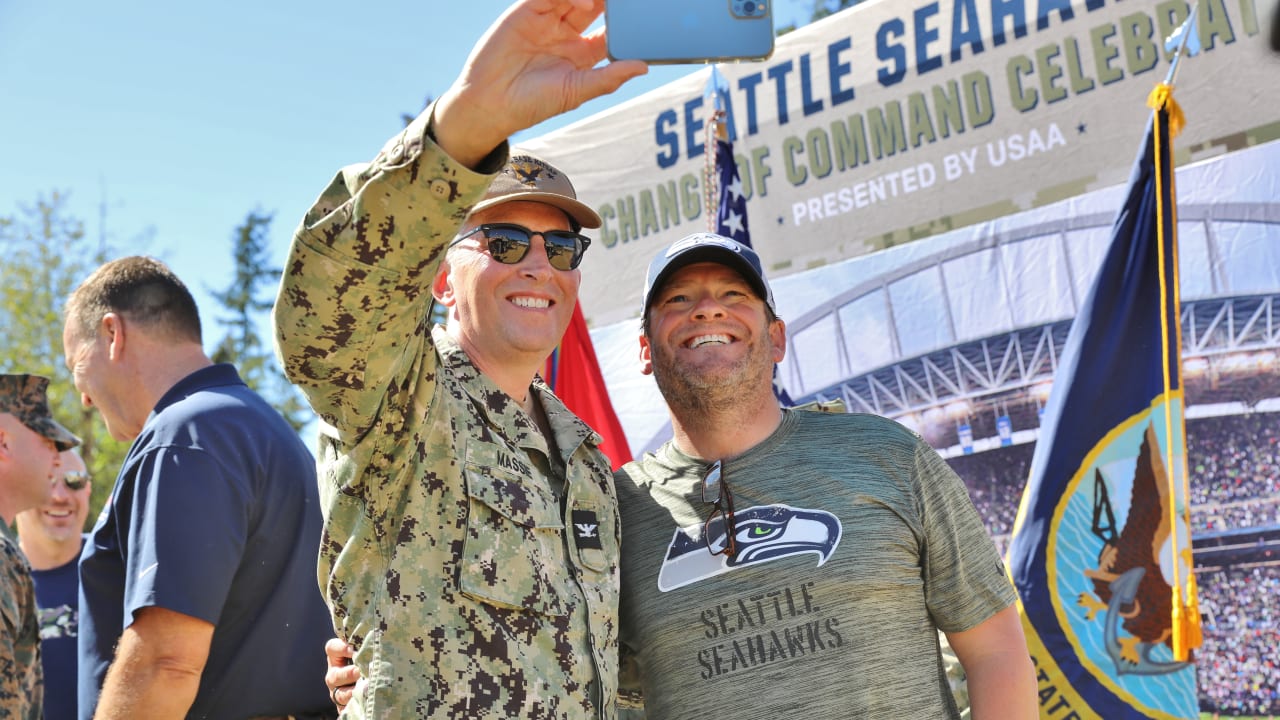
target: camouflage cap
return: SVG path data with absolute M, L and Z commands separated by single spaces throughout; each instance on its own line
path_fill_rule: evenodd
M 65 451 L 80 444 L 80 439 L 53 419 L 48 404 L 46 394 L 49 378 L 27 374 L 0 374 L 0 412 L 11 414 L 33 431 L 54 442 L 59 451 Z
M 542 202 L 563 210 L 584 228 L 599 228 L 602 223 L 600 216 L 591 208 L 578 200 L 573 185 L 564 173 L 546 161 L 525 150 L 513 149 L 507 163 L 489 186 L 484 196 L 472 209 L 472 213 L 507 202 L 518 201 Z

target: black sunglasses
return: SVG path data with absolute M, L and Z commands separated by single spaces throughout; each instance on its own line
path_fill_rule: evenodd
M 735 538 L 736 532 L 733 497 L 727 482 L 721 461 L 716 461 L 709 466 L 703 475 L 702 490 L 703 502 L 713 505 L 713 509 L 704 525 L 703 536 L 709 551 L 712 555 L 724 554 L 733 559 L 736 553 Z M 710 532 L 712 524 L 717 517 L 721 518 L 725 537 L 723 545 L 713 546 Z
M 580 263 L 585 252 L 591 241 L 588 237 L 569 230 L 534 231 L 520 225 L 507 223 L 483 224 L 454 239 L 450 247 L 477 233 L 482 234 L 487 243 L 489 254 L 497 261 L 504 264 L 517 264 L 525 257 L 530 247 L 533 236 L 540 235 L 543 239 L 549 264 L 558 270 L 567 271 L 575 269 Z
M 61 480 L 70 491 L 78 491 L 84 488 L 90 482 L 91 477 L 87 472 L 75 471 L 71 471 L 63 474 Z M 58 481 L 56 477 L 52 483 L 55 487 Z

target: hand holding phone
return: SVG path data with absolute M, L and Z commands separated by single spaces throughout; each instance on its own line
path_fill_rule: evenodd
M 764 60 L 772 54 L 774 43 L 771 0 L 606 0 L 605 11 L 608 54 L 612 60 L 635 59 L 657 64 L 699 63 L 735 60 Z

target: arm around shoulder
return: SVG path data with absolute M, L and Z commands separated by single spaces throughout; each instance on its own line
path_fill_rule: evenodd
M 1039 715 L 1034 667 L 1030 659 L 1016 605 L 1011 605 L 967 631 L 946 633 L 947 638 L 966 673 L 973 720 L 989 720 L 994 718 L 1035 720 Z

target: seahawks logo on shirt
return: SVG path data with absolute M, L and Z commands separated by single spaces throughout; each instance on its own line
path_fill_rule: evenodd
M 783 504 L 753 507 L 735 514 L 735 536 L 736 554 L 731 558 L 724 554 L 712 555 L 702 536 L 702 525 L 676 529 L 658 576 L 659 591 L 667 592 L 695 582 L 745 567 L 793 556 L 811 553 L 818 556 L 817 566 L 821 566 L 834 554 L 842 535 L 842 525 L 836 516 L 826 511 L 791 507 Z M 720 547 L 724 545 L 724 522 L 718 518 L 709 526 L 713 546 Z

